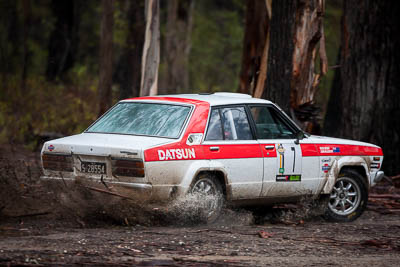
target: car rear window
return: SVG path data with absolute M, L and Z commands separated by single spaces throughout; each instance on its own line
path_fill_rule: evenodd
M 86 130 L 86 132 L 105 133 L 124 134 L 141 135 L 172 138 L 178 138 L 185 122 L 190 112 L 190 107 L 186 106 L 166 104 L 148 103 L 143 103 L 123 102 L 118 104 Z

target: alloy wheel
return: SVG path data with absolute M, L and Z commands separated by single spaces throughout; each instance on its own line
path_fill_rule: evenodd
M 346 177 L 340 177 L 336 182 L 331 193 L 328 206 L 330 210 L 334 213 L 338 215 L 349 215 L 357 209 L 360 204 L 361 198 L 361 190 L 359 186 L 353 179 Z

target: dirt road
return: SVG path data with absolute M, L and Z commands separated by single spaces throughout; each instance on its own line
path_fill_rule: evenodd
M 257 225 L 236 223 L 233 217 L 231 224 L 220 225 L 182 226 L 116 226 L 104 224 L 100 227 L 78 227 L 59 221 L 49 221 L 43 218 L 25 220 L 21 219 L 10 221 L 0 226 L 0 264 L 53 265 L 67 264 L 124 265 L 162 265 L 171 266 L 192 265 L 273 266 L 281 265 L 288 266 L 318 266 L 322 265 L 337 266 L 360 266 L 364 265 L 383 266 L 398 266 L 400 259 L 400 216 L 378 216 L 373 212 L 367 212 L 358 220 L 352 223 L 327 223 L 317 218 L 299 225 L 272 224 Z
M 385 215 L 371 210 L 366 212 L 357 221 L 350 223 L 328 223 L 319 217 L 304 218 L 298 217 L 292 220 L 274 220 L 272 216 L 255 224 L 251 213 L 241 210 L 235 211 L 227 210 L 222 220 L 212 225 L 186 225 L 181 222 L 155 216 L 158 214 L 144 214 L 142 210 L 130 211 L 130 214 L 139 216 L 140 220 L 127 219 L 122 216 L 117 217 L 97 211 L 89 216 L 83 216 L 79 209 L 79 204 L 68 209 L 60 207 L 60 195 L 56 196 L 39 182 L 36 154 L 16 154 L 17 160 L 0 160 L 0 265 L 47 266 L 71 265 L 126 266 L 216 266 L 322 266 L 399 266 L 400 258 L 400 213 L 395 211 Z

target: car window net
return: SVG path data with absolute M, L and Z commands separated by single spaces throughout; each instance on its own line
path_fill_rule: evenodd
M 124 134 L 141 135 L 174 138 L 178 138 L 182 128 L 190 111 L 190 107 L 184 106 L 164 104 L 142 103 L 120 103 L 107 113 L 86 131 L 89 132 L 107 133 Z

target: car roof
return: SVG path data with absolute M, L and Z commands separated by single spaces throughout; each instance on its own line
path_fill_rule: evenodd
M 241 104 L 245 103 L 250 104 L 252 103 L 257 104 L 267 104 L 272 102 L 262 99 L 257 98 L 253 98 L 251 95 L 238 93 L 218 92 L 217 93 L 189 94 L 164 95 L 144 97 L 134 98 L 123 100 L 126 101 L 153 100 L 168 101 L 174 102 L 177 101 L 182 102 L 186 102 L 185 99 L 195 101 L 207 102 L 212 106 L 220 105 Z

